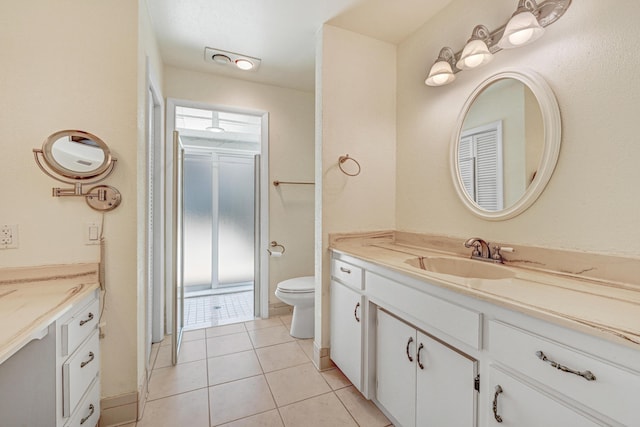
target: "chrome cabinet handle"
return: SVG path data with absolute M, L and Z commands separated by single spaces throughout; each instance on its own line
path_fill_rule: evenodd
M 495 419 L 498 423 L 502 423 L 503 421 L 502 417 L 498 414 L 498 408 L 497 410 L 498 401 L 498 397 L 503 391 L 502 387 L 498 384 L 495 388 L 495 392 L 493 402 L 493 414 Z
M 85 361 L 83 361 L 80 365 L 81 368 L 83 368 L 94 360 L 95 356 L 93 352 L 89 352 L 89 359 Z
M 95 412 L 95 408 L 93 404 L 90 404 L 89 409 L 90 410 L 89 414 L 85 417 L 81 419 L 80 423 L 81 425 L 85 423 L 94 413 Z
M 340 271 L 345 272 L 343 273 L 351 274 L 351 270 L 344 267 L 340 267 Z
M 358 302 L 355 307 L 354 312 L 354 316 L 357 322 L 360 322 L 360 319 L 357 314 L 358 309 L 360 306 L 360 302 Z
M 588 381 L 592 381 L 597 380 L 595 376 L 592 372 L 588 370 L 584 371 L 579 371 L 571 369 L 556 362 L 550 359 L 541 351 L 537 351 L 536 356 L 541 360 L 548 363 L 553 367 L 564 372 L 571 373 L 580 376 L 584 378 Z
M 411 343 L 414 341 L 413 337 L 409 337 L 406 347 L 406 354 L 410 362 L 413 362 L 413 358 L 410 354 L 409 348 Z
M 79 325 L 82 326 L 87 323 L 94 319 L 94 317 L 93 313 L 90 312 L 88 315 L 87 319 L 83 320 L 80 321 Z
M 420 369 L 424 369 L 424 366 L 421 361 L 420 356 L 421 351 L 424 347 L 423 343 L 420 343 L 420 344 L 417 351 L 417 363 Z

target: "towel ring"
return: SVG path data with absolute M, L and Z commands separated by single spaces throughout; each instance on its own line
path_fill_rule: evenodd
M 359 175 L 361 171 L 361 167 L 358 161 L 346 154 L 346 156 L 340 156 L 338 160 L 338 165 L 341 171 L 345 174 L 349 176 L 355 176 Z M 342 164 L 346 162 L 347 160 L 351 160 L 352 161 L 356 164 L 357 168 L 357 172 L 353 173 L 350 173 L 343 169 Z

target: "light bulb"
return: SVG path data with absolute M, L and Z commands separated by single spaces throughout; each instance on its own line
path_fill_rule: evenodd
M 252 62 L 246 59 L 239 59 L 235 61 L 237 67 L 241 69 L 242 70 L 251 70 L 253 67 L 254 66 Z
M 523 29 L 523 30 L 516 32 L 508 36 L 509 42 L 513 45 L 518 46 L 526 43 L 532 38 L 533 34 L 533 29 Z

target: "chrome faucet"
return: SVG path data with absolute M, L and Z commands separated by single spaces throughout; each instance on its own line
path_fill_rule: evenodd
M 487 261 L 497 263 L 503 263 L 504 261 L 500 250 L 507 252 L 514 252 L 514 249 L 510 247 L 501 247 L 497 245 L 493 245 L 493 254 L 491 250 L 490 244 L 480 238 L 475 237 L 467 240 L 463 245 L 468 248 L 473 248 L 471 258 L 483 261 Z
M 480 238 L 475 237 L 467 240 L 463 245 L 468 248 L 473 248 L 471 258 L 485 261 L 489 260 L 490 261 L 492 260 L 490 247 L 488 243 L 484 240 Z

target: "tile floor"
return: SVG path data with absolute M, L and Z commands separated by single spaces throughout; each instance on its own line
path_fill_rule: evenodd
M 351 426 L 382 427 L 391 425 L 388 419 L 369 401 L 365 400 L 337 368 L 319 373 L 312 363 L 313 341 L 293 339 L 288 332 L 292 316 L 283 316 L 264 320 L 258 320 L 185 332 L 178 366 L 171 366 L 169 340 L 153 347 L 154 365 L 149 386 L 149 394 L 142 420 L 124 427 L 201 427 L 216 426 L 239 427 L 263 426 L 268 427 L 328 427 Z
M 245 291 L 222 294 L 193 297 L 184 298 L 184 326 L 186 330 L 198 329 L 227 324 L 247 321 L 253 319 L 254 315 L 253 304 L 253 291 Z

